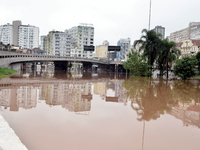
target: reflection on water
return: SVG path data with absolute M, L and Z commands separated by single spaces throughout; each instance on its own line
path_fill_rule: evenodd
M 0 106 L 4 109 L 10 108 L 10 111 L 17 111 L 21 108 L 26 109 L 30 109 L 36 107 L 38 102 L 45 101 L 45 103 L 51 106 L 59 105 L 68 110 L 74 112 L 82 112 L 91 110 L 91 102 L 94 94 L 100 95 L 101 99 L 107 102 L 111 102 L 124 103 L 125 106 L 130 100 L 132 109 L 136 111 L 138 116 L 137 120 L 140 121 L 144 120 L 146 121 L 155 120 L 161 117 L 159 115 L 170 114 L 183 121 L 184 125 L 194 125 L 200 128 L 200 82 L 196 80 L 188 81 L 167 81 L 162 79 L 154 80 L 150 78 L 140 77 L 134 77 L 124 81 L 117 79 L 113 75 L 113 79 L 105 78 L 96 79 L 92 80 L 92 75 L 90 79 L 74 79 L 75 75 L 73 77 L 72 73 L 63 73 L 59 72 L 56 74 L 50 71 L 46 74 L 52 74 L 44 77 L 53 77 L 57 76 L 57 78 L 65 76 L 72 80 L 68 80 L 60 82 L 57 80 L 42 80 L 38 82 L 34 80 L 29 79 L 27 83 L 23 80 L 13 78 L 9 84 L 0 83 Z M 75 74 L 79 74 L 82 72 L 77 72 Z M 33 73 L 30 70 L 29 73 Z M 91 91 L 93 86 L 93 92 Z
M 150 78 L 140 77 L 134 77 L 123 82 L 123 86 L 126 90 L 126 95 L 131 101 L 131 106 L 137 113 L 139 121 L 147 121 L 159 119 L 161 115 L 168 114 L 172 115 L 178 119 L 182 120 L 185 126 L 192 125 L 200 128 L 200 81 L 194 80 L 180 81 L 182 80 L 170 81 L 161 79 L 155 80 Z
M 89 73 L 80 71 L 72 72 L 58 72 L 50 69 L 45 71 L 28 69 L 18 75 L 8 79 L 4 79 L 0 81 L 0 112 L 17 132 L 29 149 L 66 149 L 66 145 L 71 149 L 86 149 L 90 150 L 113 149 L 132 149 L 159 150 L 164 148 L 172 150 L 183 149 L 189 149 L 184 143 L 188 143 L 193 148 L 199 148 L 198 140 L 200 137 L 200 82 L 197 80 L 180 81 L 182 80 L 169 81 L 161 79 L 154 79 L 143 77 L 132 77 L 126 80 L 126 75 L 100 72 L 93 72 Z M 42 139 L 38 139 L 38 135 L 35 133 L 35 129 L 28 129 L 36 127 L 38 134 L 40 133 Z M 152 145 L 152 139 L 159 141 L 157 145 Z M 76 145 L 77 139 L 81 144 Z M 196 132 L 187 131 L 188 128 Z M 20 121 L 15 121 L 15 116 Z M 24 74 L 29 74 L 26 78 Z M 173 144 L 169 144 L 170 139 Z M 165 128 L 168 130 L 166 134 Z M 29 137 L 32 141 L 28 141 Z M 134 145 L 131 141 L 135 141 Z
M 83 72 L 79 71 L 75 72 L 57 72 L 55 73 L 51 70 L 44 73 L 40 72 L 39 74 L 36 70 L 28 69 L 23 72 L 22 78 L 15 78 L 15 76 L 10 79 L 5 79 L 0 82 L 0 106 L 6 110 L 9 106 L 11 111 L 17 111 L 21 108 L 26 109 L 30 109 L 36 107 L 37 103 L 43 101 L 47 104 L 51 106 L 60 105 L 68 110 L 73 112 L 77 112 L 90 111 L 91 107 L 91 101 L 93 98 L 93 94 L 99 94 L 103 101 L 104 100 L 110 102 L 122 102 L 126 103 L 125 92 L 124 88 L 120 88 L 122 84 L 123 80 L 116 79 L 116 76 L 113 74 L 109 76 L 114 78 L 111 80 L 108 78 L 100 78 L 106 76 L 105 73 L 100 74 L 96 75 L 94 80 L 92 75 L 93 73 L 89 75 L 90 77 L 89 79 L 80 78 L 84 76 Z M 45 78 L 38 81 L 35 80 L 38 75 Z M 25 80 L 23 75 L 29 73 L 29 79 Z M 63 79 L 64 77 L 71 80 L 55 80 L 58 79 Z M 46 78 L 50 78 L 50 80 L 45 80 Z M 86 72 L 86 77 L 89 76 Z M 111 93 L 112 97 L 108 95 Z M 93 88 L 93 93 L 92 92 L 92 86 Z M 98 76 L 100 79 L 98 80 Z M 107 96 L 107 92 L 109 93 Z

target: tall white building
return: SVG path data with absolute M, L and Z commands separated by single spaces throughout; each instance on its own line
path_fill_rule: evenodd
M 19 46 L 21 46 L 21 48 L 25 48 L 29 49 L 38 48 L 39 46 L 39 28 L 34 26 L 28 25 L 20 25 L 19 27 L 18 42 Z
M 54 55 L 63 56 L 70 56 L 71 50 L 71 36 L 66 32 L 55 32 L 57 33 L 53 33 L 53 53 Z
M 1 39 L 0 39 L 4 44 L 8 44 L 16 46 L 21 46 L 21 48 L 26 48 L 31 49 L 40 47 L 39 46 L 39 28 L 31 25 L 22 25 L 21 21 L 17 20 L 15 21 L 13 21 L 12 25 L 10 24 L 8 24 L 0 26 L 0 33 Z
M 1 25 L 0 28 L 0 42 L 3 42 L 4 44 L 8 44 L 12 45 L 13 43 L 13 26 L 12 25 L 8 23 L 9 24 L 3 25 Z
M 74 44 L 71 46 L 71 51 L 70 56 L 73 57 L 77 57 L 78 55 L 78 46 Z
M 77 45 L 78 47 L 78 57 L 82 57 L 91 58 L 93 57 L 93 52 L 91 51 L 84 51 L 84 45 L 87 46 L 93 46 L 94 44 L 94 28 L 92 24 L 80 24 L 79 26 L 75 27 L 73 27 L 70 29 L 68 31 L 72 38 L 72 43 Z
M 129 38 L 126 39 L 122 38 L 118 41 L 117 46 L 120 46 L 120 52 L 117 53 L 117 58 L 119 58 L 119 60 L 125 60 L 126 53 L 130 50 L 131 46 L 131 39 Z

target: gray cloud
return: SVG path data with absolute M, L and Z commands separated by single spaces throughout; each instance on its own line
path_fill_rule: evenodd
M 10 0 L 1 2 L 0 9 L 0 14 L 4 14 L 0 16 L 0 24 L 12 23 L 13 20 L 21 20 L 23 24 L 29 24 L 37 26 L 40 28 L 40 35 L 45 35 L 53 29 L 63 31 L 73 26 L 76 26 L 80 23 L 92 23 L 95 28 L 95 45 L 100 45 L 104 40 L 108 40 L 112 45 L 116 45 L 117 41 L 121 38 L 125 38 L 130 37 L 132 42 L 137 39 L 141 36 L 141 30 L 144 28 L 148 28 L 149 6 L 149 0 L 102 0 L 100 1 L 86 0 L 20 0 Z M 152 0 L 152 9 L 151 28 L 153 28 L 157 25 L 161 25 L 166 28 L 166 35 L 168 35 L 172 32 L 182 29 L 188 26 L 189 22 L 196 22 L 200 21 L 198 16 L 199 12 L 200 1 L 196 0 Z

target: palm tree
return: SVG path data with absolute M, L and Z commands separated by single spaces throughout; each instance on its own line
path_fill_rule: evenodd
M 166 39 L 163 40 L 161 44 L 161 49 L 158 59 L 159 68 L 162 73 L 160 74 L 163 74 L 163 72 L 166 68 L 167 72 L 167 79 L 168 77 L 168 73 L 169 63 L 170 65 L 170 69 L 171 67 L 173 62 L 180 56 L 181 52 L 180 50 L 176 48 L 176 43 L 172 41 L 169 41 L 167 37 Z
M 156 59 L 158 55 L 159 51 L 159 49 L 161 41 L 159 37 L 162 35 L 158 34 L 157 34 L 152 30 L 143 29 L 142 31 L 142 35 L 144 32 L 144 36 L 143 34 L 140 39 L 135 41 L 134 43 L 134 47 L 135 49 L 137 45 L 141 46 L 139 48 L 139 52 L 143 51 L 143 57 L 148 59 L 148 64 L 152 66 Z

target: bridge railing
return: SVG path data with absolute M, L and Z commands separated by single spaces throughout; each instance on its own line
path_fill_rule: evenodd
M 7 58 L 22 57 L 30 57 L 45 58 L 51 58 L 56 59 L 54 58 L 62 59 L 73 60 L 71 61 L 75 60 L 79 60 L 79 61 L 83 60 L 96 63 L 101 63 L 108 64 L 107 60 L 96 60 L 92 58 L 79 57 L 73 58 L 75 57 L 64 56 L 48 55 L 40 54 L 36 54 L 20 53 L 3 53 L 5 54 L 0 53 L 0 59 L 3 58 Z

